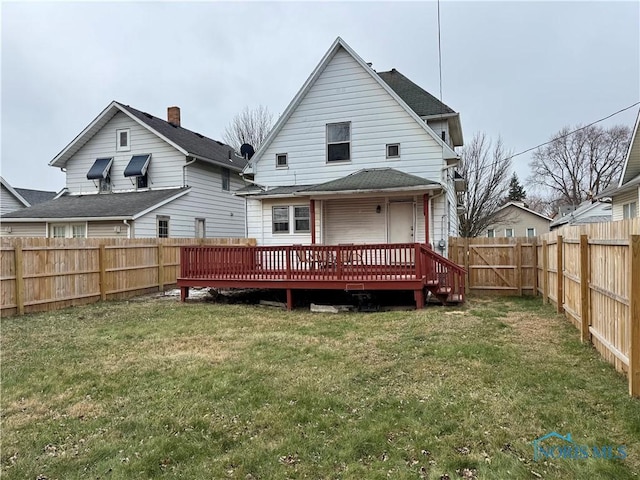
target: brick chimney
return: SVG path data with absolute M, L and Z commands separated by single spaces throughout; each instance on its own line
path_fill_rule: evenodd
M 171 106 L 173 107 L 168 107 L 167 112 L 167 121 L 172 124 L 176 126 L 180 126 L 180 108 L 176 106 Z

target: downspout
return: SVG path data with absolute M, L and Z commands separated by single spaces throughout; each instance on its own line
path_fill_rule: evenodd
M 182 168 L 183 168 L 183 187 L 186 187 L 186 167 L 196 162 L 196 158 L 192 156 L 192 160 L 185 163 Z
M 131 226 L 125 218 L 123 221 L 124 224 L 127 228 L 127 238 L 130 239 L 131 237 Z
M 433 196 L 429 198 L 430 216 L 430 233 L 433 239 L 435 237 L 435 221 L 436 221 L 434 213 L 435 206 L 433 201 L 447 194 L 444 189 L 442 192 L 438 194 Z M 431 248 L 435 247 L 431 243 Z

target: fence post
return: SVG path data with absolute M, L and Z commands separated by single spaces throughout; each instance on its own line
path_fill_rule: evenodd
M 542 245 L 542 259 L 543 263 L 542 268 L 543 272 L 542 279 L 542 285 L 543 305 L 548 303 L 548 258 L 548 244 L 547 240 L 543 240 Z
M 158 243 L 157 247 L 158 249 L 158 288 L 161 293 L 164 289 L 164 246 L 162 243 Z
M 557 292 L 556 290 L 557 305 L 556 307 L 557 313 L 564 313 L 564 309 L 563 305 L 564 301 L 563 282 L 564 284 L 563 263 L 563 236 L 558 234 L 557 241 Z
M 532 237 L 532 245 L 533 253 L 532 257 L 533 261 L 533 294 L 536 298 L 538 295 L 538 265 L 537 242 L 537 237 Z
M 24 289 L 23 266 L 23 255 L 22 244 L 20 240 L 17 240 L 14 245 L 15 269 L 16 292 L 15 290 L 17 310 L 18 315 L 24 315 Z
M 104 244 L 99 244 L 99 275 L 100 295 L 102 301 L 106 301 L 106 264 L 105 266 L 106 258 L 106 248 Z
M 516 276 L 517 282 L 516 284 L 517 288 L 517 296 L 522 297 L 522 242 L 520 238 L 516 238 L 515 252 L 516 272 Z
M 630 334 L 628 378 L 630 395 L 640 398 L 640 235 L 632 235 L 630 238 L 629 267 L 629 329 Z
M 469 294 L 471 286 L 471 273 L 469 267 L 470 261 L 469 256 L 470 258 L 470 253 L 469 238 L 465 237 L 464 242 L 463 259 L 464 263 L 463 264 L 466 271 L 465 291 L 465 295 Z
M 589 264 L 590 256 L 588 240 L 588 235 L 580 235 L 580 279 L 581 301 L 581 341 L 584 343 L 591 343 L 591 335 L 589 329 L 591 323 L 590 300 L 590 277 Z

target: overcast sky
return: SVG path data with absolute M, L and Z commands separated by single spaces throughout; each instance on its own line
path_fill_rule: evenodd
M 180 105 L 183 126 L 219 140 L 229 120 L 245 106 L 265 105 L 278 116 L 285 108 L 338 35 L 378 71 L 395 68 L 434 95 L 439 96 L 437 11 L 436 2 L 271 3 L 211 2 L 177 3 L 44 3 L 2 2 L 1 175 L 15 187 L 58 190 L 64 186 L 64 174 L 47 164 L 114 99 L 165 119 L 167 106 Z M 441 2 L 443 101 L 460 113 L 465 139 L 482 130 L 494 138 L 501 134 L 506 146 L 516 153 L 545 141 L 563 126 L 589 123 L 640 100 L 640 2 Z M 607 126 L 619 123 L 632 126 L 638 111 L 636 107 L 601 124 Z M 514 168 L 523 181 L 528 175 L 529 154 L 514 159 Z

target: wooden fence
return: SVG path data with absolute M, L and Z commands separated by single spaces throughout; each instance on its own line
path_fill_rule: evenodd
M 450 239 L 450 258 L 467 268 L 467 286 L 473 292 L 518 295 L 529 294 L 542 295 L 544 303 L 550 302 L 578 328 L 583 342 L 591 343 L 602 356 L 628 377 L 630 395 L 640 397 L 640 218 L 625 221 L 566 227 L 535 238 L 496 238 Z
M 100 300 L 125 298 L 174 285 L 179 272 L 180 245 L 255 245 L 255 239 L 152 239 L 59 239 L 3 237 L 0 241 L 0 292 L 1 296 L 0 309 L 1 316 L 51 310 L 95 302 Z

